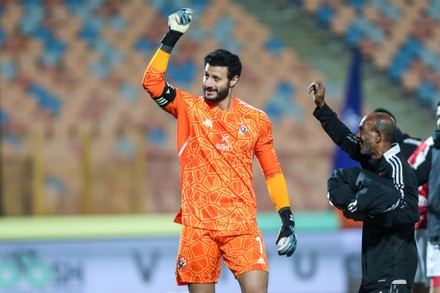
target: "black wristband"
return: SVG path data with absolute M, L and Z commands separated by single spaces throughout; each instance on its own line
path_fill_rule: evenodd
M 278 212 L 282 221 L 283 224 L 287 224 L 287 223 L 291 222 L 295 223 L 293 216 L 293 214 L 290 208 L 291 207 L 282 207 Z
M 169 47 L 172 49 L 175 45 L 179 39 L 183 34 L 183 33 L 170 29 L 169 30 L 164 36 L 161 41 L 162 45 Z

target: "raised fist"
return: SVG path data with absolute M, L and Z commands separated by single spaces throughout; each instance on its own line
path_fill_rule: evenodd
M 168 25 L 169 29 L 180 32 L 181 34 L 185 33 L 187 29 L 188 29 L 192 18 L 192 13 L 193 13 L 192 9 L 188 8 L 183 8 L 178 11 L 168 16 Z

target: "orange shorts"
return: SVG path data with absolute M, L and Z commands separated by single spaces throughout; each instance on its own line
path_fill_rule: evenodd
M 176 264 L 176 279 L 178 285 L 185 285 L 189 283 L 217 283 L 220 273 L 222 256 L 226 265 L 232 272 L 236 278 L 243 273 L 254 270 L 263 270 L 268 271 L 267 257 L 261 231 L 256 227 L 251 231 L 218 231 L 199 229 L 187 226 L 182 226 L 180 242 Z

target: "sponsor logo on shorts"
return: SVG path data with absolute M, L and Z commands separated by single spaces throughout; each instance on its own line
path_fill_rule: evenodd
M 186 266 L 187 262 L 186 258 L 182 257 L 179 257 L 177 263 L 178 270 L 179 269 L 181 269 Z

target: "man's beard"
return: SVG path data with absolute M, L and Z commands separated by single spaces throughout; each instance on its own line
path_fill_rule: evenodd
M 360 153 L 363 155 L 371 156 L 373 153 L 370 142 L 368 141 L 363 141 L 362 145 L 360 147 Z
M 226 99 L 229 93 L 229 92 L 228 88 L 220 89 L 217 92 L 217 93 L 216 97 L 210 98 L 206 97 L 206 89 L 205 87 L 203 88 L 204 92 L 204 99 L 212 103 L 217 103 L 222 101 Z

